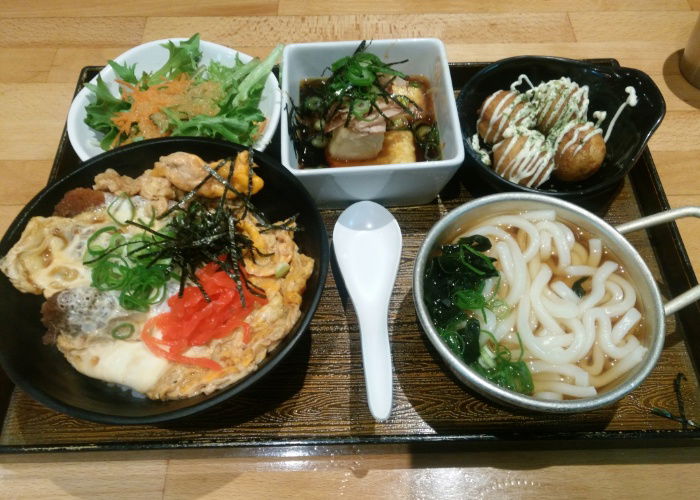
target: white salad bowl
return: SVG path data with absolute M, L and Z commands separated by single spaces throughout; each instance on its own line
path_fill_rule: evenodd
M 90 127 L 85 123 L 87 105 L 94 101 L 94 93 L 85 86 L 75 97 L 69 110 L 66 127 L 70 143 L 80 159 L 84 161 L 104 152 L 100 145 L 103 135 Z M 167 61 L 169 52 L 164 46 L 169 41 L 176 43 L 188 40 L 185 38 L 172 38 L 148 42 L 130 49 L 114 59 L 118 64 L 135 65 L 135 72 L 138 77 L 143 72 L 152 72 L 158 70 Z M 267 123 L 263 133 L 253 146 L 257 150 L 264 150 L 270 142 L 279 124 L 281 94 L 276 77 L 271 73 L 267 78 L 260 102 L 260 109 L 266 118 Z M 244 63 L 250 61 L 254 57 L 225 46 L 201 40 L 199 47 L 202 53 L 200 64 L 207 64 L 213 60 L 228 65 L 233 64 L 237 56 Z M 116 97 L 119 92 L 119 85 L 114 81 L 118 78 L 111 66 L 106 65 L 98 74 Z M 97 80 L 96 76 L 89 82 L 95 84 Z
M 431 202 L 452 177 L 464 161 L 464 151 L 451 79 L 444 45 L 439 39 L 404 39 L 372 40 L 366 51 L 376 54 L 385 62 L 409 60 L 392 67 L 409 75 L 424 75 L 430 82 L 436 119 L 442 145 L 442 160 L 407 163 L 330 168 L 299 168 L 289 126 L 289 115 L 292 111 L 290 101 L 298 105 L 301 82 L 306 79 L 330 76 L 330 71 L 323 71 L 341 57 L 352 55 L 361 41 L 325 42 L 286 45 L 282 59 L 281 81 L 284 98 L 282 104 L 284 116 L 281 125 L 281 161 L 303 184 L 321 208 L 339 208 L 359 200 L 374 200 L 385 205 L 400 206 L 422 204 Z

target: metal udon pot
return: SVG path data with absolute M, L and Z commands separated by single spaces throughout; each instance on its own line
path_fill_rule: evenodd
M 574 204 L 544 195 L 520 193 L 502 193 L 476 199 L 451 211 L 430 230 L 417 255 L 413 276 L 413 295 L 418 318 L 430 341 L 452 372 L 468 387 L 497 402 L 529 410 L 552 413 L 571 413 L 588 411 L 611 405 L 639 386 L 654 368 L 664 344 L 665 332 L 665 317 L 700 299 L 700 285 L 664 304 L 655 280 L 643 259 L 634 247 L 624 238 L 623 234 L 687 216 L 700 217 L 700 207 L 687 207 L 663 212 L 614 227 L 590 212 Z M 644 319 L 643 329 L 639 340 L 647 349 L 645 356 L 637 366 L 594 397 L 553 401 L 540 399 L 507 390 L 480 376 L 455 355 L 443 341 L 433 323 L 423 299 L 423 283 L 426 264 L 430 258 L 438 252 L 440 247 L 479 221 L 488 217 L 543 209 L 554 209 L 558 218 L 570 222 L 592 235 L 597 235 L 623 268 L 636 291 Z

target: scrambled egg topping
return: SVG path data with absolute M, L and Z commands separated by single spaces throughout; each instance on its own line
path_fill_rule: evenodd
M 91 287 L 90 270 L 83 262 L 88 239 L 97 230 L 112 224 L 106 208 L 116 193 L 127 193 L 136 208 L 135 216 L 147 219 L 150 212 L 161 213 L 184 193 L 196 187 L 207 175 L 200 157 L 186 153 L 175 153 L 161 158 L 154 167 L 135 179 L 108 170 L 95 178 L 95 189 L 107 192 L 105 202 L 72 217 L 35 217 L 28 224 L 20 240 L 0 262 L 0 269 L 11 279 L 14 286 L 24 292 L 45 295 L 49 300 L 43 309 L 45 322 L 56 331 L 56 345 L 77 370 L 91 377 L 127 386 L 155 399 L 177 399 L 214 391 L 232 384 L 254 370 L 290 331 L 300 316 L 302 296 L 314 265 L 313 259 L 299 252 L 291 230 L 277 229 L 261 231 L 252 215 L 248 214 L 237 226 L 258 251 L 244 256 L 244 269 L 251 282 L 265 292 L 267 303 L 255 309 L 244 319 L 250 330 L 250 338 L 244 339 L 243 328 L 237 327 L 226 337 L 213 339 L 209 344 L 192 346 L 185 354 L 191 357 L 206 357 L 218 363 L 223 370 L 216 370 L 170 361 L 153 353 L 137 334 L 125 339 L 118 339 L 109 334 L 115 324 L 128 321 L 139 329 L 151 318 L 169 309 L 165 300 L 146 312 L 129 311 L 122 308 L 111 292 L 102 292 Z M 253 172 L 246 150 L 233 161 L 210 164 L 224 178 L 228 178 L 232 167 L 232 183 L 237 191 L 257 193 L 263 186 L 263 180 Z M 211 198 L 220 197 L 224 191 L 220 183 L 210 180 L 201 187 L 199 194 Z M 174 280 L 168 287 L 168 297 L 177 293 L 178 284 Z M 45 317 L 51 309 L 52 318 Z

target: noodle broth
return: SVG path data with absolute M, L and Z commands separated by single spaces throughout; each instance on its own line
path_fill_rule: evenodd
M 644 308 L 628 274 L 610 250 L 591 233 L 563 219 L 552 210 L 532 210 L 519 213 L 515 211 L 485 218 L 479 222 L 455 233 L 454 242 L 465 236 L 482 235 L 488 237 L 493 246 L 485 254 L 496 259 L 495 266 L 500 274 L 499 278 L 484 288 L 484 296 L 497 298 L 509 305 L 509 312 L 496 318 L 490 311 L 471 311 L 481 322 L 482 333 L 479 340 L 482 345 L 493 345 L 495 341 L 509 350 L 511 358 L 524 360 L 531 372 L 534 385 L 533 397 L 550 400 L 588 398 L 608 390 L 627 378 L 646 356 Z

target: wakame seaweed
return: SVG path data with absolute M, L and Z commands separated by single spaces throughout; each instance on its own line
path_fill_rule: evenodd
M 483 295 L 486 280 L 500 275 L 494 265 L 495 259 L 483 254 L 492 247 L 490 240 L 480 234 L 459 239 L 455 244 L 441 245 L 441 253 L 429 260 L 424 276 L 424 300 L 436 328 L 446 345 L 469 366 L 481 375 L 502 387 L 525 394 L 532 394 L 534 387 L 531 374 L 522 357 L 523 347 L 519 359 L 513 360 L 509 349 L 498 343 L 491 333 L 481 329 L 480 321 L 469 311 L 490 309 L 498 316 L 502 314 L 503 301 L 494 297 L 488 298 Z M 479 340 L 482 333 L 491 337 L 491 345 L 480 346 Z
M 482 293 L 486 279 L 498 276 L 498 272 L 493 264 L 494 260 L 483 253 L 492 247 L 490 241 L 482 236 L 476 235 L 460 239 L 456 244 L 445 245 L 441 246 L 441 255 L 432 258 L 427 267 L 425 275 L 424 290 L 425 294 L 424 299 L 433 320 L 438 328 L 447 328 L 453 323 L 462 321 L 465 316 L 463 309 L 456 302 L 456 296 L 458 292 L 468 291 Z
M 590 277 L 588 276 L 584 276 L 578 280 L 572 285 L 572 289 L 575 294 L 580 298 L 584 297 L 586 292 L 585 291 L 582 286 L 585 281 Z

